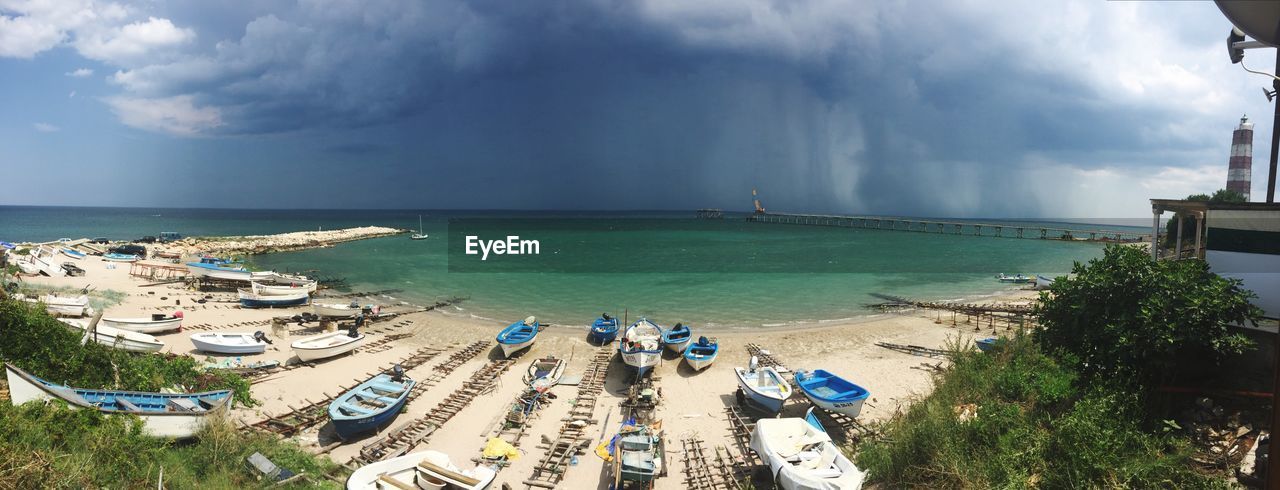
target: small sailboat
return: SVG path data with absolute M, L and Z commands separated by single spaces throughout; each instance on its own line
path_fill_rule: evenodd
M 534 360 L 530 366 L 527 373 L 524 378 L 525 384 L 537 390 L 544 390 L 553 386 L 558 382 L 562 375 L 566 364 L 563 359 L 551 357 Z
M 998 341 L 998 337 L 989 337 L 975 340 L 976 347 L 983 352 L 988 352 L 994 348 Z
M 742 392 L 755 404 L 771 413 L 779 412 L 785 402 L 792 395 L 792 386 L 772 367 L 759 367 L 757 358 L 753 356 L 748 368 L 734 367 Z
M 173 330 L 181 330 L 181 323 L 183 319 L 181 312 L 175 312 L 174 315 L 155 314 L 148 318 L 110 318 L 104 317 L 100 319 L 101 324 L 119 329 L 149 334 Z
M 328 407 L 328 414 L 338 436 L 346 440 L 358 435 L 376 430 L 394 420 L 405 404 L 416 381 L 403 375 L 403 369 L 397 364 L 393 373 L 382 373 L 374 376 L 334 400 Z
M 625 425 L 618 435 L 614 463 L 615 488 L 623 488 L 623 482 L 650 483 L 666 473 L 664 441 L 661 430 L 646 425 Z
M 304 290 L 288 294 L 268 295 L 258 294 L 249 289 L 239 288 L 238 293 L 241 307 L 245 308 L 278 307 L 304 305 L 309 301 L 309 293 Z
M 373 490 L 452 489 L 479 490 L 488 487 L 496 477 L 496 471 L 488 466 L 477 466 L 469 470 L 461 470 L 451 462 L 448 455 L 437 451 L 427 450 L 373 463 L 360 467 L 349 476 L 345 484 L 346 490 Z
M 107 261 L 120 262 L 135 262 L 141 259 L 139 256 L 135 255 L 116 253 L 107 253 L 103 255 L 103 259 Z
M 588 341 L 599 345 L 603 345 L 613 341 L 616 337 L 619 329 L 619 321 L 607 313 L 603 313 L 600 318 L 596 319 L 593 323 L 588 335 Z
M 806 371 L 797 371 L 794 376 L 796 383 L 807 398 L 820 408 L 830 412 L 843 414 L 852 417 L 857 417 L 869 395 L 868 391 L 860 386 L 824 370 L 819 369 L 812 372 Z
M 1033 281 L 1032 277 L 1022 274 L 1013 275 L 1013 276 L 1001 273 L 994 277 L 1003 283 L 1008 283 L 1023 284 Z
M 700 371 L 713 364 L 718 356 L 718 342 L 703 336 L 694 343 L 689 346 L 685 351 L 683 356 L 687 364 L 696 371 Z
M 662 337 L 662 328 L 645 318 L 641 318 L 626 329 L 619 341 L 618 348 L 623 361 L 627 365 L 637 370 L 637 376 L 642 375 L 650 369 L 657 365 L 661 359 L 662 349 L 661 343 Z
M 192 334 L 190 338 L 195 348 L 201 351 L 212 353 L 231 354 L 259 354 L 264 352 L 267 345 L 272 343 L 262 331 L 252 333 L 232 332 L 221 333 L 217 332 Z
M 330 332 L 304 338 L 293 342 L 291 346 L 298 358 L 304 362 L 327 358 L 352 351 L 360 345 L 365 338 L 364 334 L 358 333 L 355 328 L 345 331 Z
M 856 490 L 861 488 L 866 475 L 854 465 L 834 443 L 824 429 L 810 415 L 805 418 L 764 418 L 757 421 L 751 436 L 749 447 L 769 466 L 775 485 L 785 490 Z
M 677 323 L 674 327 L 663 332 L 662 340 L 665 347 L 669 350 L 677 354 L 682 353 L 689 344 L 692 339 L 692 334 L 689 327 L 681 323 Z
M 66 256 L 77 260 L 81 260 L 85 258 L 86 254 L 77 250 L 72 249 L 70 248 L 64 247 L 60 249 L 61 253 Z
M 99 323 L 94 330 L 96 334 L 92 340 L 100 344 L 117 349 L 133 352 L 159 352 L 165 344 L 151 335 L 123 330 L 103 325 Z M 72 319 L 58 318 L 61 322 L 73 329 L 79 330 L 83 335 L 88 336 L 89 321 L 81 319 Z
M 503 352 L 504 357 L 509 357 L 514 353 L 526 348 L 532 345 L 536 339 L 540 327 L 534 316 L 530 316 L 523 320 L 515 322 L 502 330 L 496 337 Z
M 232 404 L 232 392 L 228 390 L 187 394 L 177 394 L 71 388 L 44 380 L 6 363 L 7 377 L 12 404 L 18 405 L 35 400 L 59 399 L 74 407 L 96 410 L 105 414 L 136 415 L 140 421 L 143 434 L 156 437 L 185 438 L 192 437 L 204 427 L 208 417 L 225 412 Z
M 419 229 L 418 233 L 411 235 L 411 240 L 420 240 L 427 239 L 429 235 L 424 232 L 422 222 L 422 217 L 423 216 L 419 215 Z

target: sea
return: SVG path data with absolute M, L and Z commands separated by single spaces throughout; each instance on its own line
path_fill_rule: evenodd
M 505 322 L 533 315 L 550 324 L 585 325 L 604 312 L 633 319 L 644 316 L 663 324 L 682 323 L 712 327 L 749 328 L 790 326 L 865 318 L 879 314 L 866 305 L 884 301 L 882 295 L 932 300 L 980 300 L 1022 287 L 1001 283 L 993 277 L 999 273 L 1055 276 L 1070 272 L 1074 264 L 1100 256 L 1104 246 L 1094 243 L 746 222 L 744 215 L 730 214 L 719 220 L 694 219 L 694 212 L 545 212 L 422 210 L 266 210 L 0 206 L 0 240 L 13 242 L 98 237 L 121 240 L 174 231 L 185 236 L 254 235 L 375 225 L 417 230 L 420 216 L 427 240 L 411 240 L 405 235 L 343 243 L 333 247 L 248 257 L 254 268 L 307 273 L 325 279 L 338 279 L 345 289 L 379 292 L 383 301 L 425 304 L 452 298 L 466 298 L 448 312 Z M 539 241 L 539 254 L 491 256 L 485 260 L 466 254 L 462 236 L 469 233 L 512 234 Z M 1098 225 L 1020 220 L 1000 220 L 1009 226 L 1097 229 Z M 1145 230 L 1112 224 L 1107 229 Z

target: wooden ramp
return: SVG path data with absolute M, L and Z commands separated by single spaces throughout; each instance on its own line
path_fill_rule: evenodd
M 555 440 L 537 447 L 547 450 L 536 466 L 530 478 L 524 481 L 526 488 L 555 488 L 563 478 L 574 456 L 585 453 L 592 441 L 587 430 L 589 425 L 599 423 L 593 418 L 598 395 L 602 392 L 614 351 L 610 344 L 597 349 L 578 386 L 577 394 L 568 416 L 564 420 Z

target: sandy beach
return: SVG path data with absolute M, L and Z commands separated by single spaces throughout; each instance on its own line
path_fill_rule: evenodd
M 695 331 L 695 335 L 716 336 L 722 349 L 717 363 L 702 372 L 695 372 L 671 353 L 654 371 L 661 397 L 656 417 L 662 420 L 668 451 L 668 474 L 657 481 L 657 488 L 685 488 L 680 440 L 696 436 L 708 448 L 724 446 L 739 455 L 725 408 L 735 404 L 736 379 L 731 368 L 748 364 L 747 343 L 756 343 L 794 369 L 828 368 L 866 387 L 872 393 L 858 419 L 863 422 L 882 420 L 931 388 L 931 366 L 943 361 L 877 347 L 877 341 L 942 349 L 950 338 L 970 342 L 973 337 L 992 332 L 985 324 L 979 332 L 972 324 L 951 325 L 950 315 L 913 309 L 858 319 L 779 329 Z M 413 313 L 373 322 L 363 330 L 371 347 L 311 365 L 274 374 L 253 385 L 253 395 L 261 405 L 233 410 L 233 418 L 248 425 L 336 393 L 340 387 L 354 384 L 428 346 L 440 351 L 434 358 L 408 371 L 410 378 L 433 381 L 384 432 L 426 414 L 457 389 L 480 367 L 501 355 L 492 339 L 507 324 L 473 319 L 464 303 L 434 311 Z M 167 352 L 209 357 L 194 350 L 189 337 L 194 332 L 266 332 L 274 342 L 264 354 L 243 357 L 243 361 L 276 360 L 287 362 L 294 356 L 289 345 L 304 328 L 294 325 L 272 332 L 270 318 L 310 311 L 310 307 L 250 310 L 238 307 L 233 293 L 203 293 L 174 284 L 143 287 L 151 281 L 130 276 L 128 267 L 109 268 L 99 257 L 90 257 L 78 263 L 87 271 L 86 277 L 24 277 L 31 285 L 80 288 L 90 284 L 96 289 L 124 292 L 124 301 L 105 310 L 107 316 L 131 317 L 182 310 L 184 331 L 159 334 Z M 587 319 L 579 326 L 556 325 L 543 331 L 530 349 L 517 355 L 516 363 L 499 377 L 492 390 L 475 398 L 413 450 L 435 449 L 449 454 L 456 465 L 470 469 L 500 419 L 523 388 L 522 377 L 533 359 L 550 356 L 569 359 L 566 375 L 580 374 L 599 347 L 586 343 Z M 604 390 L 594 406 L 591 447 L 568 468 L 558 488 L 604 488 L 613 480 L 603 461 L 592 450 L 598 441 L 615 435 L 621 420 L 619 403 L 624 400 L 632 375 L 615 355 L 609 367 Z M 521 456 L 499 472 L 494 489 L 505 483 L 521 489 L 545 451 L 539 441 L 554 439 L 575 397 L 576 386 L 556 386 L 550 391 L 557 397 L 537 413 L 518 446 Z M 322 422 L 294 436 L 298 444 L 318 452 L 327 445 L 331 459 L 346 464 L 359 454 L 361 447 L 381 437 L 378 433 L 332 447 L 336 439 L 331 427 Z M 433 368 L 470 342 L 488 342 L 488 348 L 444 376 L 433 376 Z M 784 407 L 784 416 L 800 416 L 809 404 L 799 393 Z M 1025 301 L 1035 293 L 1013 290 L 1001 300 Z M 385 337 L 396 334 L 404 337 L 387 342 Z

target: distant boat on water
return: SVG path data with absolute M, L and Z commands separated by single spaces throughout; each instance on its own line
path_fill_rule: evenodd
M 423 216 L 419 215 L 419 232 L 410 236 L 412 240 L 422 240 L 428 238 L 428 234 L 425 234 L 422 222 L 422 217 Z
M 994 277 L 1003 283 L 1015 283 L 1019 284 L 1031 282 L 1034 279 L 1030 276 L 1027 276 L 1023 274 L 1018 274 L 1012 276 L 1001 273 Z

